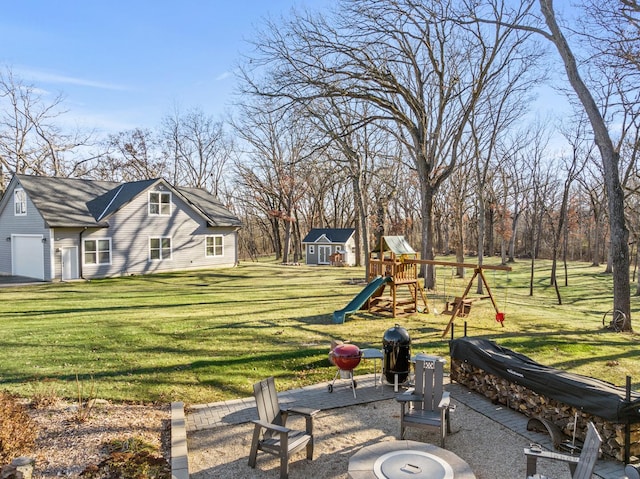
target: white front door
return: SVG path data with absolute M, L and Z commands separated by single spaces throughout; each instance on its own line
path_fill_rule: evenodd
M 44 247 L 42 235 L 12 235 L 11 239 L 12 253 L 12 274 L 16 276 L 22 276 L 44 280 Z
M 318 246 L 318 264 L 330 264 L 331 246 Z
M 67 280 L 78 279 L 79 275 L 78 268 L 78 248 L 74 246 L 75 247 L 66 247 L 62 248 L 61 252 L 62 262 L 62 279 L 63 281 Z

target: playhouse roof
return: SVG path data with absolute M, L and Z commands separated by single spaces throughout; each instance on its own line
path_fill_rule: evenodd
M 416 254 L 416 252 L 406 240 L 403 236 L 382 236 L 383 248 L 384 251 L 390 251 L 397 255 L 406 254 Z

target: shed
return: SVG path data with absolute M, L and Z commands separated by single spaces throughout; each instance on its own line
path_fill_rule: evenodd
M 355 228 L 312 228 L 302 241 L 305 252 L 305 263 L 311 265 L 319 265 L 342 264 L 352 266 L 356 264 L 355 243 Z

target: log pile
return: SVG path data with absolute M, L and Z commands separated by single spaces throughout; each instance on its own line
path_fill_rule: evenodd
M 577 414 L 577 427 L 576 438 L 583 442 L 586 431 L 587 422 L 592 421 L 601 435 L 603 442 L 601 448 L 604 454 L 620 461 L 624 461 L 625 425 L 612 423 L 600 417 L 579 410 L 573 407 L 537 393 L 525 387 L 518 385 L 500 377 L 487 373 L 469 363 L 452 358 L 451 365 L 451 379 L 483 395 L 496 404 L 501 404 L 524 414 L 528 417 L 537 417 L 547 419 L 555 424 L 569 437 L 573 437 L 575 414 Z M 640 456 L 640 424 L 631 424 L 630 456 Z

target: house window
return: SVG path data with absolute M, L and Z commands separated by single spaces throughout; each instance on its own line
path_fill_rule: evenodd
M 149 215 L 169 216 L 171 213 L 171 192 L 149 192 Z
M 27 213 L 27 203 L 26 194 L 23 189 L 16 189 L 14 192 L 14 203 L 15 207 L 14 212 L 15 216 L 25 216 Z
M 153 238 L 150 238 L 149 247 L 149 257 L 152 261 L 156 260 L 171 259 L 172 253 L 171 241 L 171 237 L 157 237 Z
M 84 264 L 93 265 L 111 264 L 111 239 L 106 239 L 84 240 Z
M 207 236 L 205 241 L 206 247 L 206 257 L 223 256 L 224 251 L 223 248 L 223 235 L 213 235 L 211 236 Z
M 308 253 L 311 254 L 315 254 L 315 249 L 314 245 L 309 245 L 308 248 L 309 248 Z

